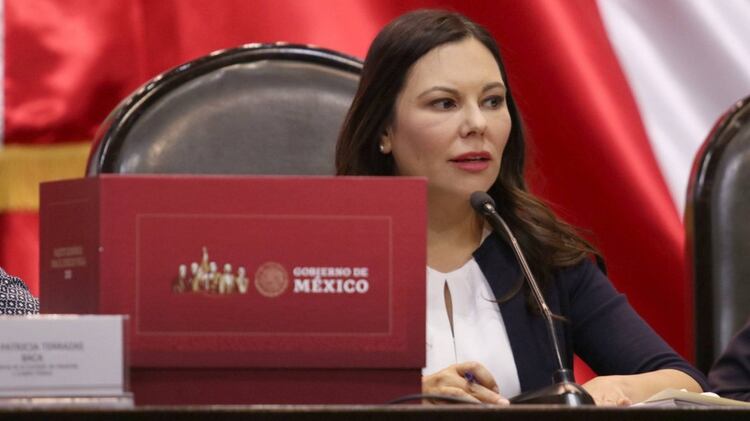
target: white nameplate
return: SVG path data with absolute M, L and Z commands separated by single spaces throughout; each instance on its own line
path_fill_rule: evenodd
M 124 391 L 125 366 L 123 340 L 126 316 L 94 315 L 41 315 L 37 316 L 0 316 L 0 397 L 23 396 L 29 397 L 48 396 L 86 396 L 123 395 Z

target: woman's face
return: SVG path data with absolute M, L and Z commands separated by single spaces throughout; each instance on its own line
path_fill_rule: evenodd
M 429 194 L 451 194 L 467 200 L 473 191 L 487 191 L 498 177 L 502 155 L 511 127 L 511 121 L 505 100 L 505 88 L 498 65 L 489 50 L 477 40 L 471 37 L 460 41 L 438 46 L 416 61 L 407 75 L 404 86 L 396 100 L 394 121 L 381 140 L 384 150 L 393 154 L 397 175 L 427 177 Z

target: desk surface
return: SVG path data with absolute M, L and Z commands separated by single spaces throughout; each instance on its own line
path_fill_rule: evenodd
M 750 420 L 750 409 L 740 408 L 610 408 L 593 407 L 571 408 L 548 405 L 542 406 L 526 406 L 496 407 L 472 405 L 401 405 L 387 406 L 355 405 L 254 405 L 250 406 L 192 406 L 170 407 L 140 407 L 116 410 L 108 409 L 18 409 L 0 408 L 0 419 L 9 420 L 49 419 L 58 420 L 78 420 L 84 418 L 88 420 L 200 420 L 208 418 L 222 420 L 273 419 L 332 420 L 370 419 L 395 420 L 402 419 L 431 421 L 461 417 L 463 421 L 491 419 L 514 420 L 601 420 L 606 421 L 629 420 L 646 420 L 663 421 L 671 419 L 688 420 Z

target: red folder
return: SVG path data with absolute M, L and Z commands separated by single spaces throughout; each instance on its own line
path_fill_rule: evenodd
M 41 307 L 43 313 L 130 314 L 131 386 L 138 404 L 354 403 L 379 403 L 420 390 L 420 370 L 424 364 L 426 183 L 424 179 L 384 177 L 188 176 L 140 176 L 104 175 L 92 178 L 46 183 L 41 185 L 40 234 Z

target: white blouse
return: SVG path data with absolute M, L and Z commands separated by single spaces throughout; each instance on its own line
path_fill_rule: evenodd
M 521 393 L 517 370 L 502 316 L 488 282 L 473 258 L 460 268 L 448 273 L 443 273 L 427 267 L 427 294 L 426 367 L 422 370 L 423 375 L 432 374 L 456 363 L 470 361 L 477 361 L 484 365 L 493 375 L 503 397 L 509 398 Z M 452 300 L 453 330 L 452 334 L 444 297 L 444 288 L 447 283 Z

